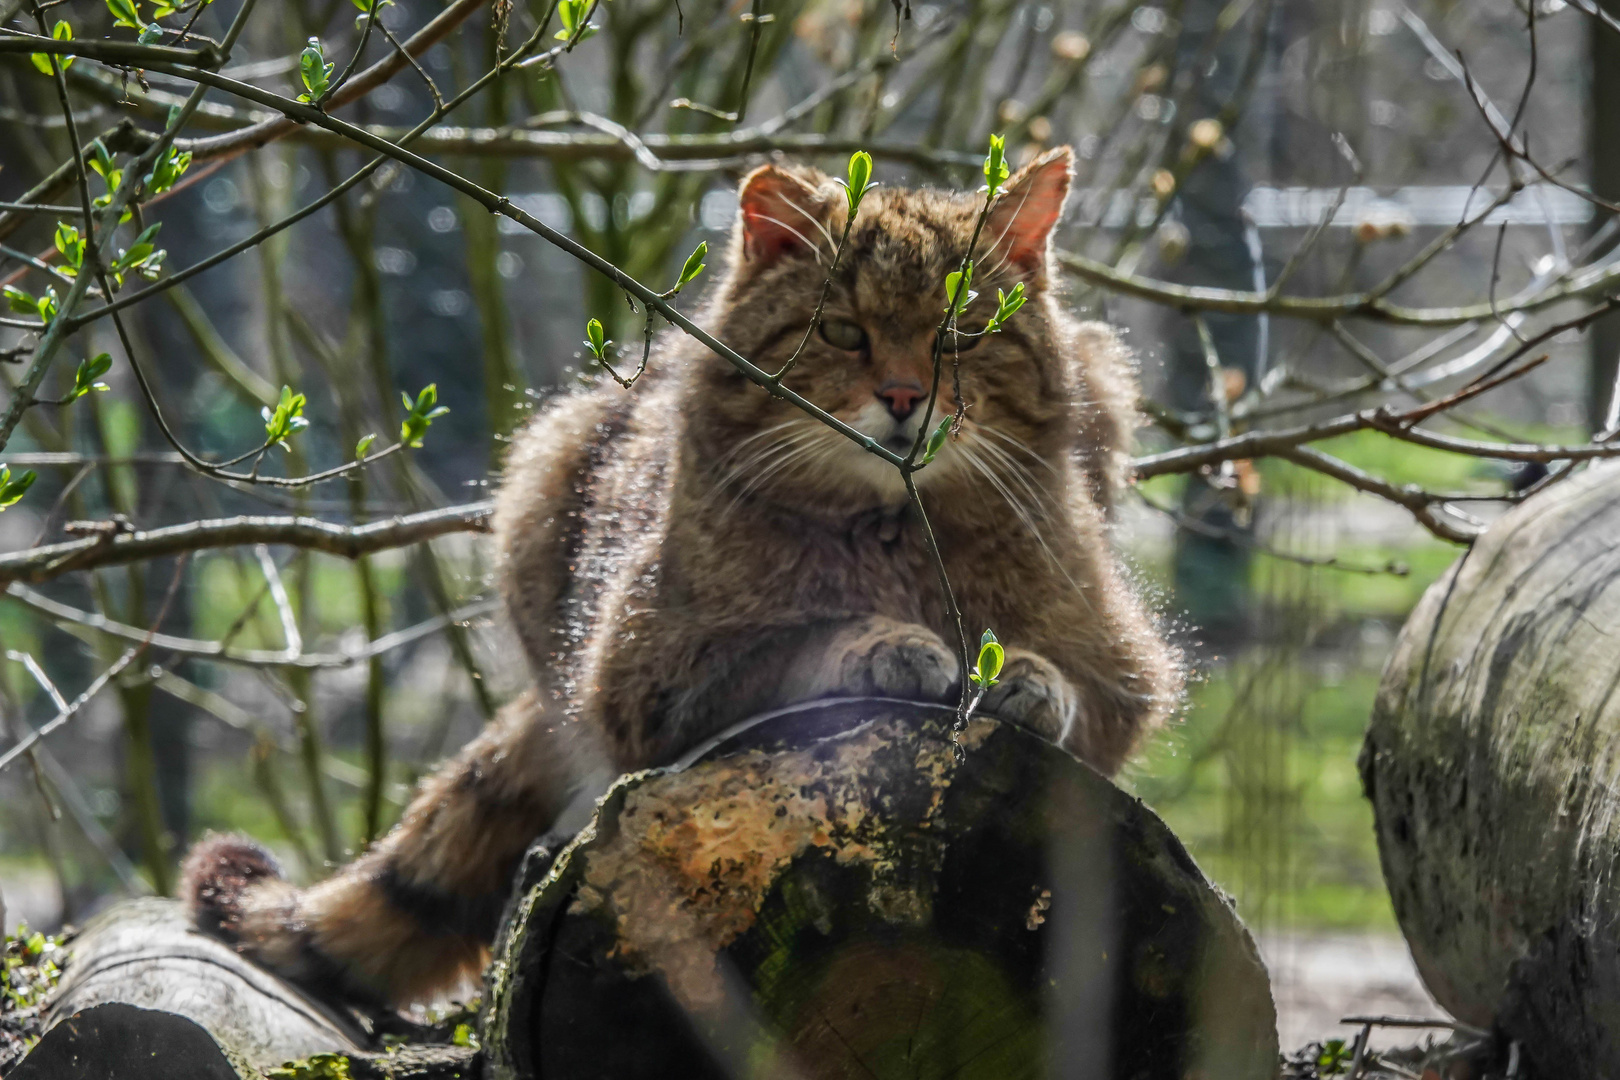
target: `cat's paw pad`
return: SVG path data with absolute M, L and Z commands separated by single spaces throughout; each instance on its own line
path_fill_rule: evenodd
M 1051 662 L 1036 654 L 1010 648 L 996 685 L 988 690 L 978 704 L 976 711 L 1027 728 L 1055 743 L 1061 743 L 1072 727 L 1078 710 L 1077 695 L 1073 687 Z
M 840 641 L 836 667 L 841 690 L 848 693 L 927 700 L 946 700 L 957 682 L 958 660 L 954 653 L 937 634 L 920 625 L 893 623 L 870 628 Z

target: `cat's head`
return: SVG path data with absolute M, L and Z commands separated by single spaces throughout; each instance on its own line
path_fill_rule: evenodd
M 901 456 L 910 450 L 925 422 L 937 332 L 946 308 L 946 276 L 960 268 L 984 206 L 984 192 L 878 187 L 866 192 L 835 269 L 831 266 L 848 218 L 845 188 L 815 168 L 769 165 L 752 171 L 741 184 L 729 271 L 705 320 L 720 338 L 769 373 L 799 354 L 783 384 Z M 1071 185 L 1072 153 L 1064 147 L 1039 156 L 1011 177 L 985 217 L 973 250 L 973 298 L 945 342 L 931 427 L 956 410 L 959 395 L 968 407 L 961 435 L 916 477 L 920 486 L 999 482 L 1040 469 L 1072 438 L 1072 378 L 1067 357 L 1073 330 L 1049 298 L 1050 239 Z M 807 507 L 860 509 L 903 501 L 904 487 L 896 468 L 710 358 L 697 364 L 687 405 L 690 447 L 724 486 Z M 997 307 L 997 289 L 1010 293 L 1021 283 L 1029 300 L 998 333 L 981 333 Z M 809 330 L 826 289 L 818 328 Z

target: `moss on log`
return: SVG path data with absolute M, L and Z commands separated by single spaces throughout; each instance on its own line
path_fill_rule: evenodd
M 1523 504 L 1496 523 L 1425 595 L 1400 636 L 1381 685 L 1361 761 L 1365 789 L 1374 806 L 1381 861 L 1399 920 L 1423 979 L 1438 1001 L 1460 1019 L 1485 1027 L 1495 1023 L 1521 1044 L 1542 1076 L 1613 1076 L 1620 1053 L 1620 897 L 1615 888 L 1620 850 L 1620 475 L 1615 467 L 1598 467 Z
M 1167 829 L 1149 810 L 1061 750 L 1008 724 L 977 718 L 953 748 L 949 709 L 870 701 L 803 707 L 765 719 L 697 754 L 683 767 L 624 777 L 602 801 L 592 822 L 552 861 L 541 857 L 508 920 L 491 973 L 484 1042 L 493 1078 L 905 1077 L 911 1080 L 1065 1076 L 1138 1078 L 1271 1077 L 1277 1069 L 1275 1018 L 1267 978 L 1247 932 Z

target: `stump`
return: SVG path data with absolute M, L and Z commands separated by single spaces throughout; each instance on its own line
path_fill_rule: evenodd
M 683 767 L 625 777 L 603 798 L 591 823 L 551 862 L 542 849 L 504 929 L 492 970 L 483 1042 L 496 1078 L 824 1078 L 1211 1077 L 1270 1078 L 1277 1070 L 1275 1018 L 1266 974 L 1245 928 L 1156 815 L 1068 754 L 1012 725 L 976 718 L 962 736 L 960 761 L 950 736 L 951 710 L 908 703 L 866 701 L 803 706 L 763 720 L 698 752 Z
M 55 1024 L 10 1080 L 188 1077 L 228 1080 L 319 1051 L 343 1053 L 353 1077 L 442 1080 L 457 1076 L 561 1080 L 892 1077 L 919 1080 L 1039 1077 L 1268 1080 L 1277 1072 L 1275 1018 L 1267 976 L 1245 928 L 1156 815 L 1063 751 L 1009 724 L 976 718 L 955 745 L 950 708 L 868 699 L 798 706 L 745 724 L 673 767 L 620 778 L 597 803 L 586 799 L 563 817 L 568 836 L 541 838 L 524 865 L 488 977 L 481 1061 L 456 1048 L 384 1055 L 344 1012 L 317 1003 L 186 927 L 173 903 L 149 900 L 117 908 L 74 943 L 53 1007 Z
M 1485 1027 L 1495 1023 L 1521 1044 L 1542 1076 L 1611 1076 L 1620 1057 L 1620 900 L 1615 888 L 1620 856 L 1620 578 L 1620 469 L 1596 467 L 1509 512 L 1428 591 L 1400 635 L 1381 685 L 1361 761 L 1364 786 L 1375 810 L 1380 856 L 1397 915 L 1422 977 L 1437 1000 L 1460 1019 Z

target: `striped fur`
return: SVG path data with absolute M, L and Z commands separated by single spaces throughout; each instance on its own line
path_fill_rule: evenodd
M 271 967 L 356 997 L 395 1002 L 417 999 L 479 969 L 522 852 L 553 820 L 583 780 L 664 762 L 749 714 L 793 701 L 848 692 L 949 699 L 961 681 L 956 644 L 920 524 L 893 469 L 747 381 L 689 339 L 669 336 L 656 346 L 648 373 L 630 392 L 609 384 L 556 398 L 514 442 L 495 518 L 500 588 L 534 674 L 536 687 L 423 784 L 399 825 L 356 861 L 310 889 L 293 889 L 242 841 L 205 845 L 188 865 L 187 890 L 200 925 L 230 938 Z M 1031 300 L 1000 333 L 962 341 L 940 384 L 939 410 L 968 406 L 961 432 L 917 478 L 971 634 L 992 626 L 1009 648 L 1006 674 L 985 705 L 1040 731 L 1111 774 L 1179 694 L 1178 665 L 1112 559 L 1105 520 L 1128 453 L 1135 390 L 1127 353 L 1107 326 L 1071 322 L 1051 289 L 1049 236 L 1068 190 L 1071 160 L 1064 150 L 1038 159 L 1013 179 L 984 226 L 964 328 L 983 327 L 999 290 L 1023 283 Z M 872 436 L 904 449 L 923 427 L 921 412 L 901 417 L 879 394 L 892 385 L 928 386 L 944 278 L 963 258 L 981 203 L 977 195 L 878 187 L 865 197 L 824 313 L 840 333 L 805 336 L 846 213 L 843 190 L 812 169 L 768 165 L 744 180 L 728 269 L 699 321 L 768 371 L 806 344 L 786 384 Z

